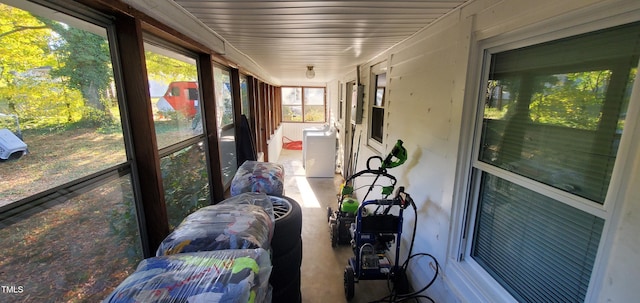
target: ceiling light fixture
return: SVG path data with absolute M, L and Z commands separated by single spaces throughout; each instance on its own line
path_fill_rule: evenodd
M 313 79 L 315 76 L 315 71 L 313 70 L 314 66 L 313 65 L 309 65 L 307 66 L 306 77 L 309 79 Z

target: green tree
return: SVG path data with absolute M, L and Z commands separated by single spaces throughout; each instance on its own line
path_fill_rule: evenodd
M 607 87 L 611 75 L 611 71 L 605 70 L 600 71 L 593 71 L 563 74 L 545 78 L 539 82 L 545 84 L 533 95 L 530 107 L 532 121 L 536 122 L 582 129 L 596 129 L 599 121 Z
M 34 18 L 29 13 L 0 3 L 0 100 L 5 101 L 0 111 L 7 111 L 13 113 L 18 113 L 18 106 L 24 93 L 16 82 L 16 79 L 26 72 L 35 67 L 38 67 L 55 64 L 55 60 L 48 47 L 49 42 L 50 30 L 43 24 Z M 31 93 L 38 93 L 37 89 Z
M 149 79 L 155 80 L 166 83 L 174 81 L 197 81 L 197 68 L 195 64 L 190 63 L 149 51 L 145 52 L 147 72 Z
M 108 44 L 105 38 L 93 33 L 80 29 L 74 28 L 58 22 L 44 18 L 38 17 L 37 19 L 57 33 L 61 39 L 58 43 L 52 45 L 53 50 L 58 58 L 59 62 L 59 66 L 52 71 L 52 77 L 61 77 L 67 81 L 69 86 L 80 90 L 88 105 L 102 112 L 108 113 L 105 106 L 101 101 L 113 78 Z
M 95 34 L 44 18 L 33 16 L 28 12 L 9 6 L 0 4 L 0 78 L 0 110 L 18 114 L 21 120 L 41 125 L 66 124 L 84 119 L 86 120 L 112 122 L 110 113 L 103 104 L 102 99 L 110 85 L 112 77 L 108 45 L 106 39 Z

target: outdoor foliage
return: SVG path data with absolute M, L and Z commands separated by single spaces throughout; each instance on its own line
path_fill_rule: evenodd
M 205 158 L 203 152 L 195 145 L 163 158 L 160 163 L 163 173 L 163 184 L 165 191 L 165 201 L 171 231 L 189 214 L 200 208 L 210 204 L 209 199 L 209 191 L 207 173 L 205 166 Z M 125 243 L 127 249 L 125 253 L 130 263 L 139 262 L 139 257 L 142 253 L 139 243 L 138 223 L 132 190 L 129 188 L 124 190 L 123 206 L 111 209 L 109 223 L 111 234 L 121 243 Z M 127 182 L 123 187 L 131 187 Z
M 167 84 L 173 81 L 197 81 L 197 67 L 194 62 L 190 63 L 149 51 L 145 51 L 145 53 L 147 72 L 149 79 L 159 81 Z
M 606 91 L 612 73 L 608 70 L 603 70 L 541 76 L 537 76 L 534 78 L 528 118 L 531 122 L 589 130 L 596 130 L 602 114 Z M 485 118 L 492 119 L 506 119 L 516 114 L 515 105 L 520 99 L 521 88 L 519 78 L 504 78 L 499 80 L 489 80 L 487 87 L 487 93 L 485 113 Z M 634 80 L 636 69 L 632 69 L 626 91 L 629 91 Z
M 91 124 L 106 125 L 112 123 L 111 113 L 105 105 L 113 101 L 113 94 L 109 90 L 113 78 L 107 42 L 105 38 L 93 33 L 75 28 L 59 22 L 40 17 L 36 17 L 25 11 L 0 4 L 0 77 L 0 112 L 16 114 L 27 128 L 43 128 L 88 120 Z
M 15 217 L 12 224 L 3 228 L 0 240 L 0 268 L 2 285 L 20 285 L 24 287 L 24 293 L 11 295 L 4 294 L 0 296 L 4 302 L 98 302 L 107 296 L 128 275 L 134 271 L 136 265 L 141 259 L 139 240 L 126 242 L 116 238 L 109 232 L 109 211 L 126 212 L 130 207 L 122 203 L 123 195 L 130 191 L 128 180 L 118 179 L 82 195 L 65 201 L 56 201 L 43 207 L 43 211 L 27 215 Z
M 539 81 L 545 85 L 532 97 L 532 101 L 530 105 L 530 115 L 533 122 L 563 126 L 575 128 L 595 130 L 598 124 L 607 86 L 611 75 L 611 71 L 595 71 L 591 72 L 571 73 L 564 75 L 560 75 Z
M 283 104 L 282 108 L 283 112 L 283 121 L 302 122 L 301 107 L 302 106 L 284 106 Z M 294 108 L 298 110 L 294 111 Z
M 138 262 L 143 254 L 141 245 L 140 244 L 140 238 L 137 213 L 134 201 L 133 191 L 130 182 L 122 183 L 121 185 L 123 189 L 122 207 L 112 208 L 109 211 L 109 229 L 111 234 L 118 242 L 123 243 L 126 250 L 123 252 L 129 264 L 133 267 Z
M 320 106 L 313 106 L 307 105 L 309 106 L 305 106 L 305 116 L 304 118 L 305 122 L 325 122 L 324 107 Z
M 59 64 L 51 73 L 54 78 L 59 78 L 68 83 L 67 86 L 81 91 L 84 98 L 90 107 L 103 111 L 106 109 L 102 101 L 100 96 L 105 94 L 113 78 L 108 44 L 105 38 L 90 32 L 72 27 L 67 26 L 64 24 L 43 18 L 37 18 L 43 23 L 53 30 L 62 40 L 51 45 L 52 50 L 58 59 Z
M 186 148 L 173 154 L 162 158 L 160 163 L 162 172 L 163 184 L 165 192 L 165 200 L 170 229 L 173 229 L 189 214 L 200 208 L 210 204 L 210 198 L 208 182 L 208 174 L 206 168 L 206 159 L 203 151 L 198 144 Z

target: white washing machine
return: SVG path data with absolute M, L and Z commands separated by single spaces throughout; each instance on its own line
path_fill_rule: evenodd
M 309 132 L 306 136 L 306 150 L 302 154 L 306 153 L 306 156 L 304 160 L 306 177 L 334 177 L 335 173 L 336 157 L 336 134 L 335 130 L 328 130 L 330 131 L 318 132 Z
M 302 150 L 303 148 L 303 157 L 302 162 L 304 168 L 306 165 L 306 153 L 307 147 L 306 149 L 307 139 L 307 135 L 310 133 L 317 133 L 326 132 L 330 130 L 329 124 L 325 124 L 321 127 L 316 127 L 306 128 L 302 130 L 303 134 L 303 138 L 302 142 L 303 144 Z

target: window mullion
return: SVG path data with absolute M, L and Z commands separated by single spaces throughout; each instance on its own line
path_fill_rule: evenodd
M 604 206 L 582 197 L 573 195 L 567 192 L 525 177 L 501 168 L 476 160 L 475 159 L 473 166 L 477 169 L 484 172 L 489 173 L 503 179 L 534 191 L 586 212 L 604 219 L 608 216 L 607 210 Z

